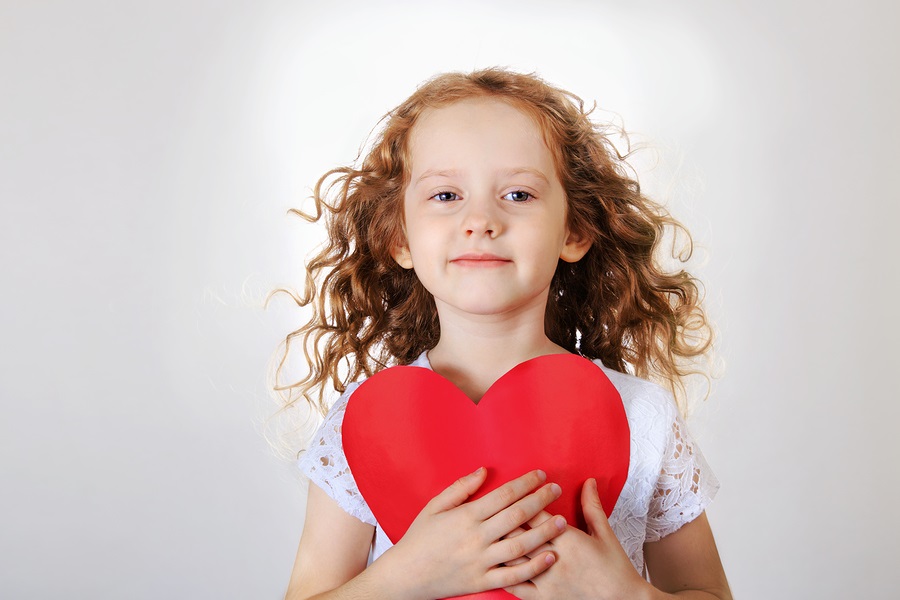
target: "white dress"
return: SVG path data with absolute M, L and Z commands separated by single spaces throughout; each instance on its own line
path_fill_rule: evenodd
M 608 522 L 637 571 L 644 574 L 643 543 L 659 540 L 699 516 L 713 498 L 720 485 L 697 447 L 692 441 L 671 394 L 663 388 L 651 382 L 612 370 L 595 360 L 621 395 L 630 428 L 630 461 L 627 479 Z M 359 492 L 347 464 L 342 448 L 341 427 L 345 409 L 359 382 L 350 385 L 332 407 L 298 464 L 302 472 L 349 514 L 377 528 L 369 561 L 375 560 L 392 545 Z M 411 366 L 431 368 L 424 351 Z

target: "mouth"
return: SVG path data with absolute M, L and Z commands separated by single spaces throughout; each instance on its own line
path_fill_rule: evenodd
M 512 264 L 511 260 L 503 257 L 487 253 L 467 253 L 450 260 L 451 263 L 459 266 L 476 267 L 494 267 Z

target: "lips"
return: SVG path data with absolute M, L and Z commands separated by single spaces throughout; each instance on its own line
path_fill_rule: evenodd
M 499 266 L 513 262 L 506 258 L 489 253 L 481 253 L 469 252 L 452 259 L 450 262 L 461 266 Z

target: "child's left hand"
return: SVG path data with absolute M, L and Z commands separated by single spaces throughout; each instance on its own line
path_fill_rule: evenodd
M 581 497 L 582 506 L 589 533 L 570 526 L 560 535 L 534 552 L 552 550 L 557 556 L 557 561 L 552 567 L 532 580 L 504 589 L 524 600 L 534 600 L 564 598 L 571 599 L 581 599 L 634 598 L 646 594 L 649 583 L 640 576 L 630 561 L 611 528 L 598 496 L 596 480 L 590 479 L 583 485 Z M 528 523 L 533 528 L 552 516 L 543 511 Z

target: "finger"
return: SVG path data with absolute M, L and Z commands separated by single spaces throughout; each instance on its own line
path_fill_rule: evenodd
M 487 470 L 483 467 L 481 467 L 474 472 L 460 478 L 439 494 L 429 501 L 424 510 L 426 510 L 433 514 L 445 511 L 461 505 L 473 494 L 478 490 L 485 481 Z
M 540 470 L 534 470 L 506 483 L 477 500 L 471 503 L 477 517 L 482 520 L 486 520 L 524 497 L 546 481 L 546 474 Z M 502 533 L 509 531 L 511 527 Z
M 538 555 L 537 549 L 564 532 L 567 526 L 564 517 L 556 516 L 536 528 L 531 529 L 515 537 L 501 540 L 492 545 L 489 551 L 491 556 L 491 562 L 495 564 L 500 563 L 510 564 L 513 560 L 530 555 Z
M 600 500 L 596 479 L 591 478 L 584 483 L 582 490 L 581 497 L 581 501 L 583 512 L 588 529 L 589 535 L 596 537 L 604 535 L 611 530 L 608 520 Z
M 511 560 L 505 561 L 505 564 L 510 565 L 520 564 L 521 563 L 531 559 L 543 552 L 555 552 L 556 549 L 551 542 L 542 544 L 542 545 L 527 553 L 522 557 Z
M 533 528 L 539 526 L 544 522 L 552 517 L 552 515 L 546 511 L 542 510 L 536 515 L 527 522 L 528 526 Z
M 561 487 L 555 483 L 549 483 L 504 509 L 485 521 L 483 530 L 489 540 L 496 540 L 504 536 L 514 529 L 526 523 L 561 495 Z
M 553 551 L 553 547 L 548 543 L 546 543 L 533 550 L 525 554 L 525 558 L 514 559 L 513 561 L 504 561 L 508 564 L 518 564 L 532 558 L 541 552 L 548 551 Z M 514 530 L 502 538 L 500 539 L 510 539 L 526 532 L 527 530 L 520 527 Z M 547 519 L 542 520 L 542 524 L 552 517 L 544 511 L 541 512 L 547 515 Z M 539 526 L 541 524 L 536 524 L 535 527 Z M 531 520 L 534 521 L 537 517 Z
M 539 575 L 545 571 L 556 562 L 556 557 L 554 553 L 550 552 L 544 552 L 523 563 L 510 566 L 497 567 L 488 573 L 488 581 L 491 588 L 505 588 L 523 583 Z
M 549 551 L 555 551 L 556 549 L 553 542 L 558 538 L 555 536 L 550 540 L 525 554 L 530 558 L 537 555 L 542 552 Z M 565 533 L 568 528 L 568 526 L 562 528 L 563 529 L 561 533 Z M 545 525 L 547 522 L 545 520 Z
M 526 530 L 520 527 L 517 528 L 511 531 L 502 538 L 503 539 L 507 539 L 512 538 L 525 532 Z
M 524 556 L 530 558 L 539 554 L 543 552 L 552 552 L 556 553 L 557 547 L 553 545 L 552 540 L 551 541 L 543 544 L 537 548 L 536 548 Z

